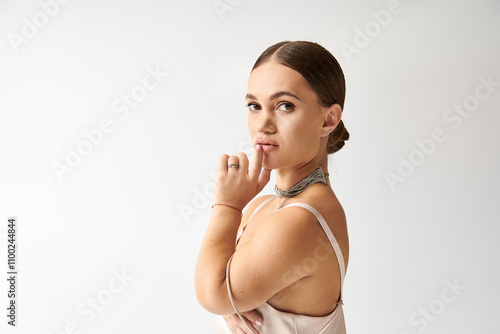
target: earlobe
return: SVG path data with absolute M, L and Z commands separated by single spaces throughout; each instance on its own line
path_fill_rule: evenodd
M 341 120 L 342 110 L 339 104 L 333 104 L 333 105 L 329 107 L 325 113 L 325 116 L 322 128 L 322 136 L 328 136 L 336 127 L 340 121 Z

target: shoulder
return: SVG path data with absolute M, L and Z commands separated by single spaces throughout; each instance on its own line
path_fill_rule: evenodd
M 333 227 L 340 224 L 344 224 L 346 222 L 346 218 L 344 210 L 339 200 L 336 195 L 330 187 L 324 187 L 320 185 L 317 186 L 313 185 L 310 191 L 301 198 L 297 198 L 297 202 L 307 204 L 319 212 L 325 219 L 329 223 L 330 227 Z
M 322 272 L 316 270 L 318 265 L 328 259 L 336 259 L 333 250 L 328 242 L 321 226 L 314 215 L 308 210 L 298 206 L 285 206 L 280 209 L 266 215 L 256 224 L 249 239 L 235 251 L 231 266 L 231 284 L 233 291 L 238 291 L 238 297 L 242 300 L 247 300 L 247 310 L 252 309 L 270 299 L 273 295 L 300 280 L 307 277 L 318 275 Z M 250 203 L 246 212 L 247 216 L 251 215 L 258 205 L 271 196 L 261 196 Z M 311 261 L 315 263 L 314 267 L 310 265 Z M 314 204 L 308 200 L 308 204 Z
M 322 216 L 339 245 L 342 251 L 346 265 L 347 265 L 349 257 L 349 241 L 346 214 L 338 198 L 330 187 L 322 187 L 313 185 L 311 190 L 301 198 L 297 198 L 296 202 L 310 205 Z M 322 231 L 317 233 L 319 233 L 322 239 L 326 240 L 326 234 Z M 317 220 L 315 220 L 319 230 L 323 230 Z M 307 212 L 309 211 L 303 208 L 296 207 L 297 210 L 302 210 Z M 312 218 L 315 219 L 313 213 L 309 213 Z M 284 211 L 292 208 L 288 208 L 282 211 Z
M 340 247 L 343 254 L 346 268 L 349 260 L 349 239 L 347 221 L 347 217 L 343 207 L 336 195 L 331 188 L 316 187 L 316 192 L 310 192 L 307 197 L 300 199 L 300 202 L 308 204 L 315 208 L 325 220 L 329 228 Z
M 304 263 L 314 257 L 315 250 L 318 246 L 318 238 L 323 232 L 314 215 L 300 207 L 290 206 L 274 212 L 268 215 L 258 224 L 249 240 L 243 244 L 235 251 L 233 261 L 231 265 L 231 283 L 237 291 L 242 292 L 241 297 L 247 293 L 257 299 L 251 304 L 259 305 L 271 298 L 274 294 L 301 279 L 314 273 L 307 270 L 292 271 L 291 268 L 302 268 Z M 267 197 L 260 201 L 264 201 Z
M 285 206 L 264 218 L 261 224 L 256 228 L 254 237 L 252 241 L 256 248 L 265 249 L 269 247 L 276 250 L 280 249 L 299 259 L 303 256 L 307 256 L 309 251 L 313 250 L 317 242 L 317 238 L 323 234 L 322 228 L 314 214 L 309 210 L 299 206 Z

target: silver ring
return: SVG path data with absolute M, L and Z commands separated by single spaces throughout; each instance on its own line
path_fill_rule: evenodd
M 227 167 L 228 168 L 239 168 L 239 164 L 237 163 L 230 163 L 232 164 L 228 164 Z

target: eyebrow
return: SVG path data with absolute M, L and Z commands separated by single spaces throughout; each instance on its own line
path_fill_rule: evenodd
M 269 101 L 271 101 L 278 98 L 282 96 L 289 96 L 301 101 L 299 97 L 292 93 L 287 91 L 279 91 L 275 93 L 274 93 L 270 96 Z M 258 100 L 255 96 L 251 94 L 247 94 L 246 97 L 246 99 Z

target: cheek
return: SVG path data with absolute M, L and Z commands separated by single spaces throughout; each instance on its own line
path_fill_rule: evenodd
M 317 129 L 310 120 L 300 120 L 300 122 L 289 124 L 287 130 L 289 133 L 288 138 L 290 138 L 293 145 L 294 150 L 301 151 L 304 156 L 309 154 L 311 152 L 316 152 L 320 144 L 319 134 L 317 133 Z
M 308 141 L 313 137 L 314 131 L 307 120 L 299 119 L 293 122 L 284 123 L 282 127 L 282 132 L 287 134 L 287 136 L 297 142 Z
M 255 126 L 254 121 L 250 115 L 248 115 L 247 118 L 247 126 L 250 133 L 252 135 L 255 130 Z

